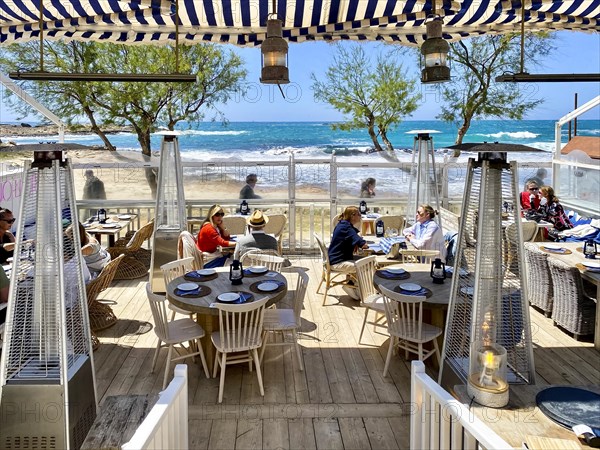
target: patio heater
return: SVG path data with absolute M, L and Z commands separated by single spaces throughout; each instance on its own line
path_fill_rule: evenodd
M 517 166 L 516 162 L 507 163 L 506 152 L 484 152 L 478 154 L 478 159 L 469 158 L 458 243 L 453 273 L 450 299 L 439 380 L 443 386 L 445 379 L 450 380 L 450 368 L 467 386 L 468 393 L 477 402 L 486 406 L 501 407 L 508 403 L 508 383 L 534 383 L 535 375 L 523 255 L 521 246 L 510 250 L 517 253 L 516 258 L 508 258 L 509 247 L 503 229 L 511 223 L 516 224 L 517 238 L 522 243 Z M 514 204 L 515 208 L 505 208 L 508 203 Z
M 162 140 L 155 212 L 155 230 L 153 236 L 150 279 L 152 292 L 157 293 L 162 293 L 166 292 L 163 275 L 160 266 L 166 263 L 177 259 L 177 243 L 180 232 L 187 229 L 183 183 L 183 172 L 178 142 L 178 132 L 164 132 Z
M 34 161 L 24 170 L 23 193 L 17 223 L 17 236 L 24 236 L 26 226 L 31 241 L 17 240 L 12 270 L 4 346 L 0 363 L 0 448 L 80 448 L 96 416 L 97 409 L 92 348 L 78 227 L 74 227 L 72 238 L 64 234 L 63 227 L 69 223 L 78 223 L 71 167 L 67 160 L 63 160 L 62 151 L 46 152 L 34 152 Z
M 415 214 L 419 205 L 424 204 L 429 204 L 435 209 L 439 211 L 440 206 L 439 197 L 439 188 L 436 169 L 433 142 L 433 138 L 430 134 L 440 133 L 434 130 L 411 130 L 406 134 L 415 134 L 412 156 L 407 206 L 405 217 L 410 224 L 414 223 Z M 441 227 L 439 215 L 435 219 Z

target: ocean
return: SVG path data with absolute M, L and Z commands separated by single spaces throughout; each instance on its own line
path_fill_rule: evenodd
M 214 159 L 227 159 L 231 161 L 250 162 L 260 160 L 279 160 L 288 158 L 289 152 L 293 152 L 296 158 L 329 158 L 334 151 L 339 160 L 363 163 L 384 161 L 379 153 L 368 153 L 373 147 L 366 130 L 342 131 L 333 131 L 329 122 L 204 122 L 196 125 L 180 124 L 179 147 L 184 161 L 208 161 Z M 495 142 L 524 144 L 542 150 L 542 152 L 512 154 L 508 159 L 523 162 L 550 162 L 554 148 L 555 120 L 486 120 L 473 123 L 463 142 Z M 435 130 L 440 132 L 432 135 L 435 149 L 441 160 L 445 147 L 454 144 L 457 126 L 439 121 L 403 121 L 389 136 L 400 161 L 410 162 L 414 139 L 413 130 Z M 140 151 L 135 136 L 127 132 L 108 136 L 111 141 L 120 151 Z M 347 170 L 339 180 L 341 189 L 355 190 L 356 180 L 365 177 L 364 170 Z M 578 135 L 600 136 L 600 120 L 579 120 L 578 125 Z M 4 136 L 3 140 L 18 143 L 31 143 L 56 141 L 59 136 L 29 137 L 18 137 Z M 101 140 L 94 135 L 66 135 L 64 140 L 89 145 L 101 145 Z M 157 133 L 152 136 L 152 149 L 159 151 L 162 137 Z M 382 182 L 389 177 L 377 170 L 378 186 L 384 187 Z M 568 141 L 568 126 L 562 126 L 562 144 Z M 389 180 L 389 190 L 398 191 L 397 180 Z M 458 163 L 465 162 L 472 155 L 464 151 Z M 278 179 L 271 179 L 268 183 L 279 184 Z M 523 173 L 520 179 L 528 174 Z

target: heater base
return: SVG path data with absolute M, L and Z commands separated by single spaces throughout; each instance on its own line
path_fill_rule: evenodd
M 476 385 L 469 379 L 467 386 L 467 392 L 469 397 L 482 406 L 497 408 L 501 408 L 507 405 L 509 400 L 509 393 L 508 384 L 504 383 L 505 384 L 497 389 L 490 389 L 482 388 Z

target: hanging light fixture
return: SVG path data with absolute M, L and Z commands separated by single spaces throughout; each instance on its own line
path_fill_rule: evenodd
M 276 5 L 276 0 L 273 0 L 273 13 L 268 16 L 267 25 L 267 36 L 261 46 L 262 66 L 260 82 L 266 84 L 285 84 L 289 83 L 289 73 L 287 63 L 288 44 L 282 37 L 282 21 L 277 18 Z
M 424 67 L 422 70 L 421 82 L 424 84 L 445 82 L 450 80 L 450 69 L 447 65 L 447 57 L 449 50 L 449 45 L 442 37 L 442 18 L 436 14 L 428 17 L 426 24 L 426 31 L 427 37 L 421 48 L 424 60 Z

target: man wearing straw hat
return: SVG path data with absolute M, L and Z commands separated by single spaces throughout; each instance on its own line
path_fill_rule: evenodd
M 264 232 L 264 228 L 268 222 L 268 216 L 260 210 L 256 210 L 246 219 L 248 228 L 248 234 L 240 238 L 237 242 L 234 253 L 234 259 L 239 259 L 245 253 L 250 250 L 256 249 L 265 250 L 271 250 L 278 251 L 278 243 L 276 238 Z

